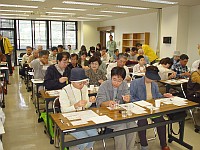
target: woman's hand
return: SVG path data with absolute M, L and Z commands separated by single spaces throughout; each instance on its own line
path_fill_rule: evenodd
M 59 82 L 62 83 L 66 82 L 68 79 L 67 77 L 61 77 L 60 79 L 59 77 Z
M 96 101 L 96 97 L 95 96 L 91 96 L 90 98 L 89 96 L 89 100 L 91 103 L 95 103 Z
M 122 97 L 124 101 L 124 102 L 129 103 L 130 101 L 130 95 L 122 95 Z
M 163 96 L 167 98 L 173 97 L 174 96 L 170 93 L 164 93 Z

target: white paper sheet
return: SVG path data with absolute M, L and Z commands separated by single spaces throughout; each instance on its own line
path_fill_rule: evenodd
M 128 110 L 128 107 L 130 107 L 132 113 L 137 114 L 142 114 L 147 113 L 146 109 L 139 106 L 133 103 L 130 103 L 126 104 L 121 104 L 120 106 L 125 109 Z
M 173 97 L 171 98 L 165 98 L 161 99 L 161 103 L 162 102 L 165 104 L 172 104 L 178 106 L 182 106 L 187 104 L 189 102 L 185 101 L 188 100 L 183 98 L 177 97 Z
M 74 126 L 85 124 L 89 123 L 87 121 L 79 120 L 77 121 L 73 121 L 70 123 Z
M 100 116 L 91 118 L 91 122 L 92 121 L 97 124 L 108 122 L 110 122 L 114 120 L 112 119 L 106 115 L 102 115 L 104 116 Z
M 152 104 L 144 100 L 139 101 L 133 103 L 143 107 L 147 107 L 152 106 Z
M 83 111 L 73 112 L 61 114 L 69 120 L 77 120 L 81 119 L 83 121 L 90 121 L 91 119 L 91 118 L 100 116 L 91 110 L 85 110 L 87 111 Z
M 45 91 L 50 95 L 48 96 L 59 96 L 59 95 L 61 91 L 62 90 L 53 90 L 49 91 Z

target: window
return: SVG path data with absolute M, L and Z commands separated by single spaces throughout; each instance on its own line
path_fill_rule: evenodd
M 29 20 L 21 20 L 17 21 L 17 30 L 18 28 L 17 32 L 18 30 L 17 35 L 17 49 L 26 49 L 26 46 L 31 46 L 33 45 L 32 40 L 32 30 L 31 21 Z
M 47 49 L 47 40 L 46 25 L 46 21 L 34 21 L 34 31 L 33 29 L 34 33 L 34 42 L 33 47 L 37 48 L 38 45 L 42 45 L 43 47 L 43 49 Z
M 51 22 L 51 32 L 50 32 L 51 34 L 50 39 L 51 43 L 51 47 L 54 46 L 63 45 L 62 38 L 63 33 L 62 26 L 62 22 L 52 21 Z
M 76 33 L 77 31 L 76 27 L 77 27 L 75 22 L 65 22 L 65 39 L 64 44 L 66 48 L 68 46 L 66 45 L 71 45 L 72 47 L 72 49 L 76 49 L 77 36 L 76 38 L 77 35 Z
M 0 28 L 14 28 L 14 20 L 12 20 L 0 19 Z

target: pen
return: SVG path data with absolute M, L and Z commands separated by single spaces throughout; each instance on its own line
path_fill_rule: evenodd
M 64 124 L 63 120 L 60 119 L 60 121 L 63 125 Z

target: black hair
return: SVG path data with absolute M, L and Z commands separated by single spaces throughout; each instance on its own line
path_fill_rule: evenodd
M 44 55 L 49 55 L 49 51 L 45 50 L 43 50 L 39 52 L 39 57 L 42 57 Z
M 63 45 L 58 45 L 58 48 L 62 48 L 63 50 Z
M 81 53 L 81 57 L 82 55 L 86 55 L 87 58 L 87 52 L 86 51 L 82 51 Z
M 137 57 L 138 62 L 139 60 L 145 57 L 141 55 Z
M 116 76 L 121 76 L 123 79 L 124 80 L 126 76 L 126 72 L 124 68 L 122 67 L 114 67 L 111 71 L 111 77 Z
M 86 46 L 84 45 L 81 46 L 81 51 L 87 51 Z
M 146 67 L 146 72 L 149 71 L 154 71 L 159 72 L 159 69 L 155 66 L 150 66 Z
M 74 53 L 72 54 L 71 54 L 70 58 L 75 57 L 76 57 L 77 61 L 78 59 L 78 55 Z
M 123 53 L 119 53 L 117 57 L 119 59 L 123 57 L 123 58 L 128 59 L 128 55 Z
M 57 60 L 59 61 L 63 60 L 61 59 L 63 58 L 69 59 L 70 58 L 70 54 L 67 52 L 60 52 L 62 53 L 58 53 L 57 56 Z
M 126 48 L 125 51 L 126 53 L 130 52 L 130 48 Z
M 69 46 L 71 47 L 71 45 L 66 45 Z
M 115 54 L 118 50 L 119 52 L 119 49 L 115 49 L 114 52 Z
M 136 43 L 135 47 L 142 46 L 142 44 L 140 43 Z
M 51 51 L 55 51 L 54 50 L 58 51 L 58 48 L 54 46 L 51 48 Z
M 113 37 L 113 35 L 112 34 L 108 35 Z
M 30 49 L 29 48 L 33 50 L 34 49 L 30 46 L 26 46 L 26 49 Z
M 99 46 L 99 49 L 96 48 L 96 50 L 101 50 L 101 44 L 99 43 L 95 46 Z
M 99 67 L 100 66 L 102 62 L 101 63 L 100 57 L 98 57 L 92 56 L 89 60 L 89 62 L 87 63 L 91 64 L 93 62 L 97 61 L 99 63 Z
M 97 51 L 92 55 L 96 57 L 101 57 L 101 53 L 98 51 Z
M 164 65 L 168 64 L 172 65 L 173 64 L 172 60 L 168 57 L 164 58 L 162 58 L 159 63 L 160 64 L 164 64 Z
M 95 50 L 95 48 L 96 47 L 92 46 L 91 45 L 90 50 Z
M 181 56 L 180 54 L 180 60 L 186 60 L 184 59 L 188 60 L 189 58 L 186 54 L 182 54 Z
M 133 47 L 132 46 L 131 51 L 137 51 L 139 50 L 135 47 Z

